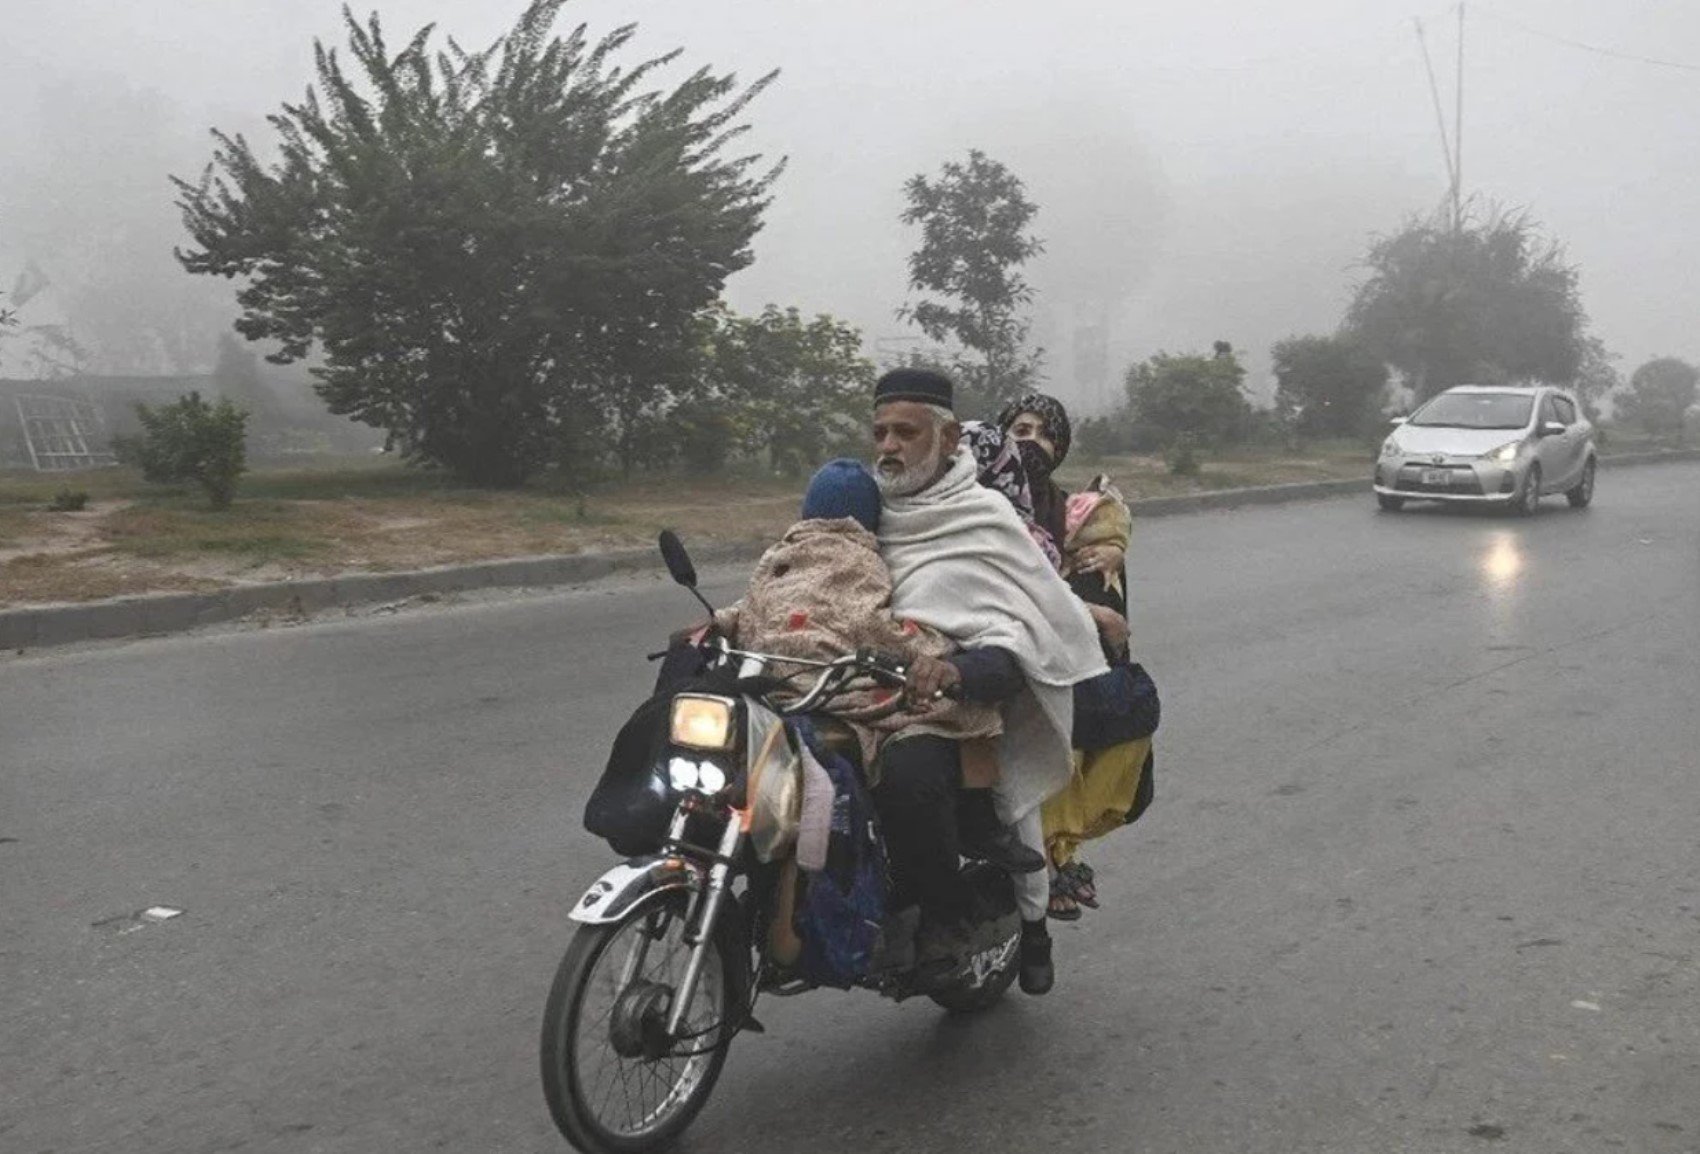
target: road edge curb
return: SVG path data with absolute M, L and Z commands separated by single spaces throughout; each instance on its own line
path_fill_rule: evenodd
M 149 594 L 87 603 L 0 610 L 0 650 L 19 651 L 93 641 L 164 635 L 274 612 L 295 620 L 332 608 L 405 600 L 416 597 L 502 588 L 545 588 L 578 584 L 630 571 L 654 571 L 660 564 L 653 548 L 636 548 L 601 552 L 527 557 L 388 573 L 346 574 L 334 577 L 231 587 L 204 593 Z M 1314 500 L 1370 492 L 1370 481 L 1353 479 L 1253 487 L 1131 501 L 1130 506 L 1136 517 L 1158 517 Z M 726 563 L 755 559 L 765 545 L 761 541 L 724 542 L 694 550 L 699 562 Z M 1700 450 L 1683 449 L 1599 457 L 1602 466 L 1617 467 L 1700 460 Z

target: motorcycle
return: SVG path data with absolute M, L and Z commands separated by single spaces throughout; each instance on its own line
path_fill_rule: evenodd
M 797 972 L 793 917 L 801 878 L 781 819 L 804 789 L 800 757 L 772 758 L 772 748 L 754 749 L 748 717 L 821 718 L 841 694 L 871 687 L 901 690 L 907 673 L 900 660 L 867 651 L 829 661 L 806 661 L 737 649 L 711 634 L 698 643 L 705 664 L 736 673 L 733 693 L 681 692 L 670 698 L 647 779 L 673 809 L 658 851 L 634 856 L 608 870 L 579 899 L 569 916 L 577 926 L 549 991 L 542 1025 L 541 1070 L 546 1100 L 558 1129 L 574 1147 L 589 1154 L 643 1154 L 675 1141 L 707 1103 L 736 1035 L 765 1032 L 754 1013 L 759 997 L 800 995 L 820 986 Z M 886 917 L 874 955 L 853 985 L 896 1000 L 923 995 L 953 1013 L 975 1013 L 995 1005 L 1015 979 L 1019 964 L 1020 923 L 1008 874 L 978 861 L 961 866 L 968 891 L 978 894 L 966 933 L 944 952 L 917 949 L 917 915 L 913 907 Z M 709 608 L 688 555 L 675 535 L 664 532 L 659 546 L 671 577 Z M 778 725 L 779 741 L 797 742 L 790 726 Z

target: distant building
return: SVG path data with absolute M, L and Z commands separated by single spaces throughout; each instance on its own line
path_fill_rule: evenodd
M 0 378 L 0 468 L 49 470 L 80 464 L 86 466 L 110 462 L 111 436 L 140 431 L 134 408 L 138 402 L 152 405 L 169 403 L 192 389 L 210 395 L 216 391 L 210 375 L 162 377 L 76 376 L 42 379 Z

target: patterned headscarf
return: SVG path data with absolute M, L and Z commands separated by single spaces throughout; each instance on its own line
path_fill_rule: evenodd
M 1065 408 L 1056 398 L 1040 393 L 1030 393 L 1006 405 L 1000 413 L 997 421 L 999 429 L 1006 432 L 1021 413 L 1031 412 L 1042 419 L 1046 436 L 1053 442 L 1055 449 L 1054 467 L 1060 466 L 1067 456 L 1072 440 L 1072 427 Z
M 1032 537 L 1055 569 L 1061 570 L 1063 562 L 1058 543 L 1038 522 L 1035 516 L 1033 496 L 1027 473 L 1017 449 L 1017 443 L 1006 438 L 1000 428 L 982 421 L 970 420 L 963 423 L 962 441 L 974 454 L 979 484 L 1003 494 L 1014 507 Z

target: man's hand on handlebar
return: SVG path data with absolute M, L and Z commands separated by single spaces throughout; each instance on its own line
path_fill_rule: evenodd
M 961 671 L 951 662 L 933 657 L 923 656 L 918 658 L 910 665 L 904 690 L 910 701 L 920 705 L 935 701 L 961 685 Z

